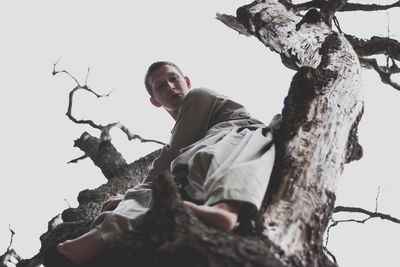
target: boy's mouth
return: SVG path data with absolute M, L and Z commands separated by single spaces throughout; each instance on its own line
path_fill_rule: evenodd
M 176 94 L 174 94 L 170 97 L 172 98 L 176 98 L 178 96 L 182 96 L 182 94 L 178 93 Z

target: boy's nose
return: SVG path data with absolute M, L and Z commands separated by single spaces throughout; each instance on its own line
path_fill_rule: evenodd
M 175 92 L 176 88 L 174 84 L 170 82 L 168 82 L 168 87 L 170 92 Z
M 170 89 L 174 89 L 174 84 L 173 83 L 168 81 L 167 83 L 168 85 L 169 90 Z

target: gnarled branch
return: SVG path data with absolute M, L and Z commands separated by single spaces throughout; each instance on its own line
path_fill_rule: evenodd
M 400 7 L 400 1 L 398 1 L 388 5 L 370 4 L 351 3 L 347 3 L 341 10 L 338 11 L 378 11 L 387 10 L 391 8 Z
M 111 93 L 111 92 L 105 95 L 101 95 L 97 93 L 88 87 L 87 83 L 90 70 L 89 67 L 87 73 L 85 80 L 85 84 L 83 85 L 72 75 L 68 71 L 64 70 L 56 70 L 56 67 L 59 61 L 59 59 L 53 66 L 53 73 L 52 71 L 53 76 L 59 73 L 64 73 L 74 80 L 77 85 L 70 91 L 69 96 L 69 102 L 67 111 L 66 115 L 67 115 L 69 119 L 78 124 L 87 124 L 101 131 L 101 141 L 107 141 L 111 140 L 110 133 L 111 128 L 116 127 L 122 130 L 127 136 L 129 140 L 137 139 L 143 142 L 153 142 L 158 144 L 165 145 L 165 143 L 156 140 L 148 139 L 142 137 L 136 134 L 132 134 L 126 127 L 119 122 L 111 123 L 105 126 L 100 125 L 95 123 L 91 120 L 85 120 L 83 119 L 79 120 L 75 118 L 72 114 L 73 97 L 76 91 L 81 90 L 85 90 L 94 95 L 98 98 L 104 97 L 108 97 Z M 70 161 L 69 163 L 75 163 L 79 160 L 85 158 L 85 154 L 84 156 L 78 158 Z
M 400 1 L 398 1 L 388 5 L 369 4 L 351 3 L 347 3 L 342 7 L 336 11 L 344 12 L 345 11 L 378 11 L 387 10 L 391 8 L 398 7 L 400 7 Z M 325 3 L 326 5 L 326 0 L 313 0 L 308 2 L 297 4 L 291 4 L 289 7 L 294 8 L 298 11 L 302 11 L 307 10 L 313 8 L 322 8 Z
M 77 79 L 67 71 L 65 70 L 56 70 L 56 67 L 59 61 L 58 59 L 57 61 L 53 66 L 53 73 L 52 71 L 53 76 L 54 76 L 60 73 L 65 73 L 75 81 L 76 85 L 70 92 L 69 95 L 69 102 L 67 111 L 66 115 L 67 115 L 69 119 L 78 124 L 88 124 L 94 128 L 98 129 L 102 131 L 104 127 L 95 123 L 91 120 L 79 120 L 75 118 L 72 114 L 72 112 L 73 98 L 76 91 L 81 90 L 85 90 L 91 93 L 97 97 L 97 98 L 110 96 L 111 92 L 105 95 L 102 95 L 98 94 L 88 87 L 87 82 L 90 69 L 89 67 L 88 70 L 86 77 L 84 86 L 83 84 L 82 86 Z
M 370 58 L 364 58 L 360 57 L 360 62 L 362 66 L 367 68 L 374 69 L 379 75 L 383 83 L 387 84 L 400 91 L 400 84 L 396 83 L 397 82 L 392 81 L 391 76 L 392 74 L 399 73 L 399 69 L 393 60 L 393 64 L 391 67 L 383 66 L 379 66 L 376 59 Z
M 400 60 L 400 42 L 394 39 L 386 37 L 382 37 L 374 36 L 367 40 L 358 38 L 354 36 L 345 34 L 346 39 L 350 42 L 357 54 L 357 55 L 362 57 L 365 56 L 377 55 L 380 54 L 385 55 L 397 60 Z

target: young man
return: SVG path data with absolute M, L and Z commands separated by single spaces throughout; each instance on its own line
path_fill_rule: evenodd
M 150 96 L 150 102 L 156 107 L 165 109 L 176 122 L 174 127 L 169 145 L 164 147 L 159 157 L 154 161 L 144 182 L 127 191 L 123 199 L 111 201 L 100 216 L 93 222 L 94 230 L 76 239 L 67 241 L 58 245 L 58 250 L 76 263 L 84 263 L 98 254 L 108 242 L 115 242 L 125 233 L 134 227 L 136 218 L 147 211 L 151 205 L 151 181 L 168 169 L 182 185 L 185 192 L 193 201 L 202 205 L 185 202 L 203 222 L 222 231 L 232 231 L 240 216 L 252 216 L 259 209 L 267 187 L 274 160 L 274 150 L 271 131 L 259 121 L 252 118 L 243 106 L 210 90 L 201 88 L 191 89 L 191 82 L 176 65 L 170 62 L 155 62 L 149 68 L 145 77 L 145 84 Z

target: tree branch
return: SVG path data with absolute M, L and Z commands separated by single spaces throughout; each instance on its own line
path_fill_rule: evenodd
M 75 144 L 74 146 L 79 148 L 92 160 L 94 164 L 100 168 L 106 178 L 110 179 L 116 176 L 122 172 L 128 165 L 125 160 L 122 156 L 112 144 L 110 141 L 104 141 L 98 138 L 92 136 L 88 133 L 84 132 L 79 139 L 75 140 Z
M 83 84 L 82 86 L 77 79 L 67 71 L 65 70 L 56 71 L 56 65 L 58 64 L 59 60 L 59 58 L 55 64 L 54 62 L 53 69 L 53 73 L 52 71 L 53 76 L 54 76 L 59 73 L 64 73 L 66 74 L 74 80 L 77 85 L 70 91 L 69 96 L 69 102 L 67 111 L 66 115 L 67 115 L 69 119 L 78 124 L 88 124 L 94 128 L 101 130 L 103 129 L 103 126 L 96 124 L 91 120 L 79 120 L 75 118 L 72 114 L 72 109 L 73 99 L 75 92 L 82 89 L 87 91 L 90 93 L 94 94 L 97 98 L 110 96 L 111 92 L 105 95 L 102 95 L 98 94 L 92 90 L 87 86 L 87 81 L 90 69 L 89 67 L 88 70 L 86 77 L 84 86 Z
M 400 1 L 398 1 L 388 5 L 368 4 L 351 3 L 347 3 L 341 10 L 338 11 L 378 11 L 387 10 L 391 8 L 398 7 L 400 7 Z
M 127 135 L 129 141 L 136 139 L 143 143 L 149 142 L 153 142 L 162 145 L 166 145 L 166 143 L 163 143 L 163 142 L 151 139 L 146 139 L 142 137 L 139 135 L 131 133 L 128 128 L 127 128 L 122 124 L 118 122 L 119 123 L 113 123 L 106 126 L 108 128 L 108 132 L 112 127 L 116 127 L 118 128 Z
M 56 67 L 60 59 L 58 59 L 53 65 L 53 73 L 52 71 L 53 76 L 59 73 L 64 73 L 74 80 L 77 85 L 70 91 L 69 96 L 69 102 L 67 111 L 66 115 L 67 115 L 69 119 L 78 124 L 87 124 L 101 131 L 101 141 L 108 141 L 112 139 L 109 133 L 111 128 L 117 127 L 123 131 L 127 135 L 129 140 L 138 139 L 142 142 L 153 142 L 158 144 L 165 145 L 165 143 L 155 140 L 150 139 L 146 139 L 138 135 L 131 133 L 125 126 L 118 122 L 109 124 L 105 126 L 100 125 L 95 123 L 91 120 L 79 120 L 75 118 L 72 114 L 73 98 L 76 91 L 81 90 L 85 90 L 94 95 L 98 98 L 104 97 L 108 97 L 112 92 L 112 91 L 105 95 L 101 95 L 97 93 L 88 87 L 87 83 L 90 70 L 89 67 L 87 72 L 84 85 L 80 84 L 78 80 L 66 70 L 56 70 Z M 71 161 L 67 163 L 75 163 L 80 160 L 88 156 L 83 156 L 78 158 Z
M 379 75 L 383 83 L 387 84 L 400 91 L 400 84 L 396 83 L 397 82 L 392 81 L 391 76 L 392 74 L 399 73 L 400 71 L 400 70 L 393 60 L 393 64 L 391 67 L 383 66 L 379 66 L 376 60 L 377 59 L 365 58 L 360 57 L 360 62 L 362 66 L 367 68 L 374 69 Z
M 350 3 L 346 3 L 341 9 L 335 10 L 340 12 L 349 11 L 378 11 L 387 10 L 391 8 L 398 7 L 400 7 L 400 1 L 397 1 L 392 4 L 388 5 L 368 4 Z M 313 0 L 308 2 L 297 4 L 291 4 L 291 7 L 296 9 L 297 11 L 301 11 L 308 10 L 312 8 L 322 8 L 326 1 L 322 0 Z
M 345 34 L 346 39 L 350 42 L 356 52 L 358 56 L 367 56 L 376 55 L 380 54 L 385 55 L 397 60 L 400 60 L 400 42 L 394 39 L 386 37 L 382 37 L 374 36 L 368 40 L 358 38 L 354 36 Z
M 358 207 L 350 207 L 338 206 L 334 209 L 333 213 L 346 212 L 359 213 L 363 214 L 368 215 L 368 217 L 362 220 L 357 220 L 353 219 L 347 220 L 343 220 L 344 222 L 348 221 L 360 223 L 363 223 L 370 219 L 374 218 L 378 218 L 400 224 L 400 219 L 390 216 L 391 215 L 381 213 L 376 211 L 372 212 Z

